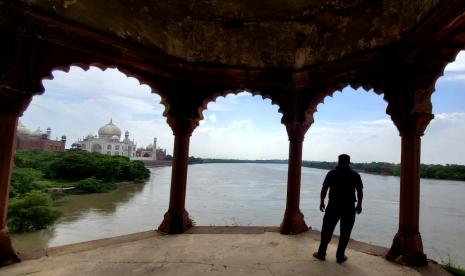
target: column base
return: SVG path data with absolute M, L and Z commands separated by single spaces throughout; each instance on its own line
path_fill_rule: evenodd
M 14 249 L 11 242 L 7 229 L 0 229 L 0 266 L 2 266 L 13 263 L 18 262 L 22 261 L 21 260 Z
M 186 231 L 190 228 L 192 227 L 192 222 L 186 210 L 179 211 L 177 212 L 169 210 L 168 211 L 164 216 L 164 218 L 158 229 L 160 231 L 169 234 L 175 234 L 182 233 Z
M 402 263 L 412 266 L 420 266 L 427 265 L 427 260 L 426 256 L 423 252 L 423 248 L 422 241 L 420 233 L 412 235 L 406 235 L 398 232 L 394 238 L 393 243 L 389 251 L 386 256 L 386 260 L 394 261 Z
M 305 222 L 304 217 L 304 216 L 300 210 L 287 211 L 286 209 L 284 216 L 284 218 L 281 224 L 280 229 L 280 233 L 283 234 L 297 234 L 308 231 L 312 227 L 308 227 Z

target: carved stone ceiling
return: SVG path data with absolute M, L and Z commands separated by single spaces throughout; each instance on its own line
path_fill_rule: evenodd
M 398 41 L 428 15 L 441 0 L 334 0 L 330 1 L 318 0 L 196 0 L 192 1 L 178 0 L 118 0 L 106 1 L 84 0 L 22 0 L 21 2 L 34 8 L 51 13 L 87 28 L 112 35 L 147 48 L 156 49 L 172 56 L 194 63 L 215 64 L 244 67 L 257 67 L 298 68 L 333 61 L 354 53 L 379 47 Z

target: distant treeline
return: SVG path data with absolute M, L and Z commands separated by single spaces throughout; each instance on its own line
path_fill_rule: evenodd
M 449 164 L 445 165 L 420 164 L 420 177 L 425 178 L 447 180 L 456 180 L 465 181 L 465 165 L 453 165 Z M 400 174 L 400 164 L 396 164 L 383 162 L 373 162 L 369 163 L 352 163 L 351 166 L 357 171 L 376 174 L 399 176 Z M 303 166 L 307 167 L 323 169 L 331 169 L 338 165 L 336 162 L 303 161 Z
M 425 178 L 447 180 L 456 180 L 465 181 L 465 165 L 453 165 L 449 164 L 445 165 L 434 165 L 420 164 L 420 177 Z M 400 176 L 400 165 L 398 164 L 382 162 L 371 162 L 369 163 L 351 163 L 351 167 L 356 170 L 361 172 L 384 175 Z M 271 160 L 252 160 L 230 159 L 219 159 L 201 158 L 189 157 L 189 164 L 200 163 L 252 163 L 275 164 L 287 164 L 288 160 L 281 160 L 277 159 Z M 334 168 L 338 165 L 336 162 L 308 161 L 302 161 L 302 166 L 305 167 L 329 170 Z

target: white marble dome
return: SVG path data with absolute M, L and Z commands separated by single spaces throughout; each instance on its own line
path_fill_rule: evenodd
M 117 126 L 112 123 L 112 120 L 109 120 L 111 121 L 107 124 L 98 129 L 98 133 L 99 137 L 104 138 L 112 138 L 113 136 L 117 136 L 119 139 L 121 136 L 121 131 Z

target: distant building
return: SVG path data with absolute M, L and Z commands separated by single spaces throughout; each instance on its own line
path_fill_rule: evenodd
M 51 140 L 51 129 L 49 126 L 46 130 L 46 132 L 42 132 L 39 127 L 35 132 L 30 131 L 25 125 L 23 125 L 19 120 L 17 128 L 17 132 L 16 149 L 37 149 L 49 151 L 64 151 L 66 142 L 66 136 L 62 135 L 61 140 Z
M 129 132 L 127 131 L 125 132 L 125 136 L 123 140 L 121 140 L 121 131 L 110 119 L 109 123 L 99 128 L 98 132 L 98 136 L 90 134 L 86 137 L 78 140 L 72 146 L 73 149 L 77 149 L 84 150 L 90 152 L 94 152 L 111 155 L 118 155 L 125 156 L 131 158 L 136 157 L 136 144 L 129 139 Z
M 157 138 L 154 138 L 154 143 L 147 146 L 148 147 L 142 148 L 138 148 L 136 152 L 136 155 L 137 159 L 154 160 L 164 160 L 166 156 L 166 149 L 158 148 L 157 147 Z

